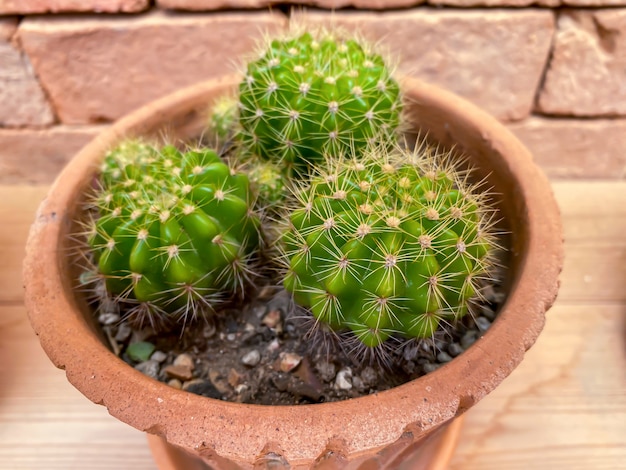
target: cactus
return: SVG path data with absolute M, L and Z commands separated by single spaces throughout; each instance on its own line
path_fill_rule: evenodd
M 394 149 L 391 153 L 381 147 L 368 149 L 362 158 L 329 160 L 324 171 L 312 177 L 308 185 L 295 192 L 296 207 L 291 210 L 281 245 L 286 270 L 284 285 L 298 304 L 309 309 L 317 322 L 339 332 L 350 330 L 362 345 L 376 348 L 392 335 L 409 338 L 430 338 L 439 327 L 465 315 L 472 301 L 479 297 L 482 280 L 489 278 L 496 241 L 493 229 L 493 212 L 484 195 L 477 195 L 474 185 L 468 183 L 468 171 L 455 170 L 448 155 L 439 155 L 423 146 L 415 150 Z
M 245 77 L 239 87 L 239 114 L 240 132 L 244 145 L 262 158 L 277 162 L 302 174 L 308 172 L 308 164 L 322 161 L 325 155 L 339 157 L 354 151 L 359 152 L 372 140 L 383 134 L 390 141 L 399 123 L 401 107 L 399 87 L 381 56 L 370 51 L 357 41 L 322 32 L 315 36 L 307 32 L 293 39 L 273 40 L 260 59 L 248 63 Z
M 97 213 L 92 224 L 88 241 L 93 253 L 93 260 L 99 276 L 105 280 L 108 295 L 135 305 L 138 312 L 153 314 L 163 319 L 193 316 L 210 312 L 216 300 L 243 289 L 248 270 L 247 263 L 258 243 L 259 218 L 253 211 L 247 175 L 232 171 L 211 149 L 181 151 L 172 146 L 166 146 L 161 149 L 136 141 L 127 141 L 108 153 L 102 166 L 98 189 L 91 199 Z
M 236 129 L 236 125 L 238 117 L 237 108 L 237 99 L 230 96 L 220 96 L 211 107 L 208 124 L 208 132 L 214 139 L 222 143 L 227 142 L 232 136 Z
M 257 206 L 271 210 L 275 210 L 284 205 L 284 201 L 288 194 L 287 186 L 288 182 L 279 167 L 271 162 L 253 161 L 249 161 L 245 166 L 253 192 L 257 195 Z

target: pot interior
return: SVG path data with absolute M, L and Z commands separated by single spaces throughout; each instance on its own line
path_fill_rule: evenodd
M 425 140 L 442 151 L 450 150 L 472 168 L 472 178 L 493 194 L 492 203 L 498 210 L 497 231 L 502 234 L 499 242 L 508 249 L 500 255 L 500 262 L 507 268 L 500 273 L 505 293 L 513 289 L 518 281 L 523 267 L 528 237 L 528 212 L 522 197 L 502 198 L 501 194 L 522 194 L 522 189 L 510 166 L 511 162 L 506 159 L 499 150 L 497 136 L 487 135 L 477 126 L 475 120 L 468 120 L 465 114 L 456 112 L 459 107 L 463 110 L 464 101 L 451 97 L 452 102 L 432 100 L 419 88 L 409 87 L 406 96 L 406 116 L 415 132 L 407 134 L 407 141 Z M 68 202 L 68 209 L 59 239 L 61 252 L 75 253 L 75 235 L 81 232 L 80 214 L 86 202 L 86 195 L 94 181 L 106 151 L 127 137 L 140 137 L 155 141 L 172 142 L 184 147 L 188 143 L 201 142 L 212 104 L 224 94 L 234 92 L 234 82 L 226 80 L 216 86 L 199 88 L 191 93 L 180 93 L 178 99 L 173 95 L 133 114 L 115 124 L 93 142 L 77 157 L 82 163 L 78 171 L 83 173 L 82 183 L 76 186 Z M 97 323 L 87 297 L 77 285 L 81 274 L 81 261 L 75 257 L 60 256 L 59 260 L 61 276 L 67 290 L 78 292 L 73 301 L 82 315 L 81 321 L 86 323 L 91 331 L 108 347 L 109 343 Z M 480 114 L 472 118 L 494 119 L 486 115 Z

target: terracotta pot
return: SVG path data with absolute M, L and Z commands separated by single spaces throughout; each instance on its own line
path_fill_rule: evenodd
M 161 437 L 174 448 L 165 449 L 174 453 L 181 449 L 219 468 L 229 469 L 273 467 L 288 464 L 295 468 L 397 468 L 401 460 L 417 458 L 413 453 L 431 436 L 494 389 L 517 366 L 544 326 L 544 314 L 556 298 L 563 254 L 560 216 L 548 182 L 534 164 L 528 151 L 497 121 L 465 101 L 435 87 L 410 79 L 403 80 L 411 119 L 431 138 L 445 147 L 453 146 L 468 156 L 501 199 L 499 205 L 510 239 L 510 267 L 507 300 L 489 331 L 462 355 L 430 374 L 386 392 L 336 403 L 277 407 L 233 404 L 178 391 L 143 375 L 112 354 L 104 344 L 84 299 L 72 290 L 72 279 L 77 275 L 67 255 L 73 241 L 68 237 L 85 188 L 92 178 L 105 151 L 125 136 L 167 133 L 170 138 L 184 138 L 198 133 L 205 119 L 207 104 L 219 95 L 233 90 L 237 77 L 230 78 L 198 84 L 143 107 L 112 126 L 83 149 L 62 172 L 39 209 L 29 238 L 24 269 L 27 308 L 32 324 L 47 354 L 57 367 L 65 369 L 69 381 L 94 403 L 105 405 L 112 415 L 136 428 Z M 197 468 L 206 468 L 196 459 Z

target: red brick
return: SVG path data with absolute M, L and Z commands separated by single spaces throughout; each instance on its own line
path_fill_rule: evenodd
M 445 10 L 415 9 L 406 11 L 381 13 L 347 12 L 294 14 L 296 21 L 340 26 L 352 30 L 356 30 L 371 41 L 379 42 L 398 59 L 400 71 L 439 85 L 467 98 L 503 120 L 519 120 L 529 115 L 548 55 L 554 27 L 553 15 L 550 11 L 534 10 Z
M 0 18 L 0 42 L 8 42 L 16 31 L 18 22 L 17 18 L 6 17 L 8 18 Z
M 530 118 L 524 121 L 508 125 L 509 129 L 514 132 L 533 154 L 538 164 L 553 178 L 601 178 L 606 179 L 621 178 L 625 177 L 626 163 L 626 119 L 609 120 L 605 119 L 590 120 Z
M 605 10 L 572 10 L 564 12 L 559 16 L 552 57 L 547 72 L 544 86 L 539 96 L 538 109 L 544 113 L 553 115 L 604 116 L 626 115 L 626 34 L 626 9 L 607 9 Z
M 132 12 L 137 12 L 145 10 L 149 7 L 149 0 L 2 0 L 0 3 L 0 14 L 35 14 L 48 13 L 71 12 L 97 12 L 101 13 Z
M 14 127 L 23 126 L 40 126 L 52 123 L 54 119 L 52 111 L 36 78 L 27 57 L 11 42 L 17 27 L 17 20 L 13 18 L 0 19 L 0 126 Z
M 622 6 L 626 6 L 626 0 L 562 0 L 562 4 L 567 6 L 588 7 L 605 7 Z
M 156 4 L 160 7 L 166 9 L 196 11 L 207 11 L 225 9 L 247 9 L 262 8 L 277 3 L 271 0 L 156 0 Z
M 284 15 L 271 13 L 169 14 L 158 12 L 136 17 L 101 17 L 96 19 L 71 17 L 43 18 L 26 18 L 20 25 L 18 33 L 24 48 L 30 56 L 36 71 L 62 122 L 72 124 L 106 122 L 116 119 L 142 104 L 194 82 L 234 72 L 242 56 L 254 49 L 257 40 L 266 31 L 278 31 L 287 24 Z
M 450 6 L 466 8 L 467 7 L 525 7 L 539 5 L 537 6 L 552 7 L 560 6 L 562 0 L 428 0 L 429 4 L 440 6 Z
M 205 11 L 222 9 L 227 8 L 240 8 L 244 9 L 257 8 L 262 8 L 269 5 L 284 4 L 313 6 L 330 9 L 337 9 L 351 7 L 366 9 L 384 9 L 399 8 L 413 6 L 424 3 L 425 0 L 290 0 L 206 0 L 156 0 L 158 6 L 168 9 L 174 9 L 194 11 Z
M 21 183 L 38 184 L 50 184 L 66 163 L 75 154 L 87 143 L 107 126 L 86 126 L 80 127 L 58 126 L 47 129 L 0 129 L 0 184 L 17 184 Z

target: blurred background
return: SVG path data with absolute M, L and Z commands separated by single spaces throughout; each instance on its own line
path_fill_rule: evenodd
M 240 55 L 253 50 L 264 33 L 277 33 L 306 17 L 309 22 L 329 22 L 356 30 L 373 42 L 383 42 L 391 58 L 401 64 L 399 70 L 440 85 L 469 99 L 502 120 L 530 149 L 541 167 L 553 178 L 594 178 L 611 179 L 623 177 L 626 157 L 626 59 L 626 0 L 432 0 L 428 3 L 412 0 L 312 0 L 305 2 L 313 7 L 302 13 L 298 0 L 288 4 L 257 0 L 0 0 L 0 183 L 49 183 L 74 152 L 111 122 L 145 102 L 197 81 L 237 71 Z

